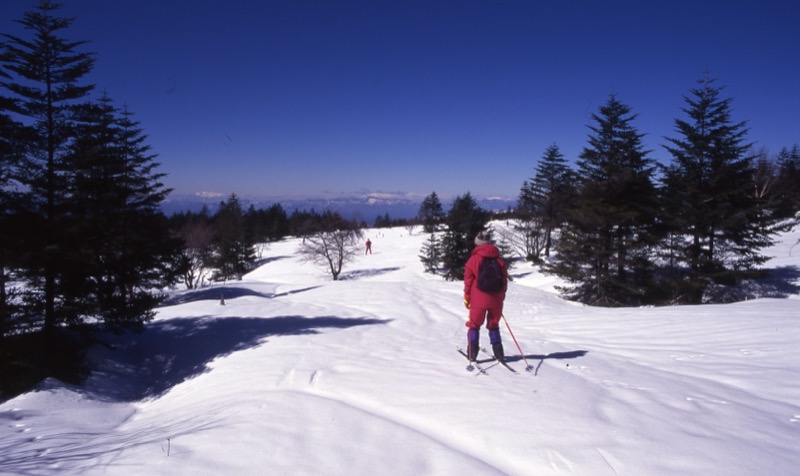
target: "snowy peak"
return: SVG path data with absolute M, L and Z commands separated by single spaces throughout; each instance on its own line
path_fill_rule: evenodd
M 376 217 L 387 215 L 394 219 L 414 218 L 424 197 L 418 194 L 403 192 L 360 191 L 348 194 L 324 193 L 317 196 L 299 197 L 268 197 L 238 196 L 245 209 L 251 205 L 257 208 L 266 208 L 278 202 L 289 213 L 298 210 L 315 210 L 319 212 L 326 210 L 336 211 L 346 218 L 355 218 L 372 224 Z M 202 192 L 194 195 L 172 194 L 162 205 L 162 209 L 168 214 L 184 211 L 199 211 L 204 205 L 213 213 L 222 201 L 228 196 L 222 193 Z M 489 197 L 475 197 L 477 204 L 484 209 L 492 211 L 502 211 L 516 205 L 516 199 L 493 196 Z M 447 210 L 453 199 L 441 199 L 443 207 Z

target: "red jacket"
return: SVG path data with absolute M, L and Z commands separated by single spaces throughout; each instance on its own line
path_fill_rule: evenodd
M 464 274 L 464 299 L 470 303 L 470 308 L 482 309 L 495 308 L 502 306 L 506 293 L 508 281 L 508 274 L 506 266 L 500 255 L 496 246 L 490 243 L 482 244 L 474 247 L 465 265 Z M 479 265 L 483 257 L 491 257 L 499 259 L 503 275 L 503 287 L 502 291 L 495 293 L 486 293 L 477 288 L 477 275 Z

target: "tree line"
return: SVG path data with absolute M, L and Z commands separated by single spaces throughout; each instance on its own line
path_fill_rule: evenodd
M 42 329 L 48 338 L 63 325 L 99 320 L 113 328 L 134 327 L 152 317 L 152 308 L 159 298 L 155 290 L 171 283 L 176 271 L 175 257 L 180 244 L 167 233 L 168 222 L 158 207 L 168 193 L 140 125 L 125 106 L 116 106 L 106 93 L 92 99 L 95 86 L 83 80 L 93 67 L 94 56 L 78 51 L 86 42 L 65 40 L 60 34 L 73 20 L 56 16 L 57 4 L 42 1 L 19 21 L 32 38 L 4 34 L 0 57 L 0 117 L 1 137 L 0 210 L 3 232 L 0 245 L 0 330 L 7 331 L 8 326 Z
M 119 105 L 86 80 L 95 62 L 94 54 L 83 51 L 87 42 L 68 40 L 63 34 L 74 19 L 58 16 L 59 4 L 42 0 L 19 20 L 28 37 L 3 34 L 0 41 L 0 368 L 4 375 L 23 375 L 34 369 L 68 380 L 79 371 L 64 368 L 63 352 L 75 352 L 97 324 L 114 331 L 140 330 L 164 298 L 163 291 L 179 282 L 191 289 L 212 281 L 236 280 L 259 264 L 262 245 L 291 235 L 304 237 L 299 253 L 338 279 L 347 260 L 352 257 L 365 223 L 343 218 L 335 212 L 295 211 L 288 215 L 278 203 L 265 209 L 244 208 L 236 195 L 228 196 L 213 214 L 208 209 L 165 216 L 159 207 L 169 192 L 143 129 L 126 105 Z M 731 120 L 730 103 L 710 79 L 704 78 L 686 99 L 686 119 L 675 120 L 677 136 L 666 141 L 673 162 L 661 166 L 644 150 L 630 108 L 613 96 L 594 116 L 589 141 L 572 170 L 555 144 L 547 149 L 532 178 L 523 182 L 517 207 L 503 215 L 512 225 L 509 233 L 498 229 L 498 241 L 506 255 L 518 254 L 565 279 L 564 296 L 589 304 L 626 305 L 702 302 L 715 289 L 751 276 L 766 258 L 760 254 L 786 219 L 798 210 L 797 186 L 800 161 L 798 146 L 782 150 L 776 160 L 754 152 L 746 139 L 746 124 Z M 456 198 L 446 214 L 435 192 L 422 201 L 417 220 L 392 220 L 387 214 L 376 219 L 375 226 L 421 225 L 429 235 L 419 255 L 426 270 L 459 280 L 475 234 L 494 216 L 480 207 L 469 193 Z M 17 359 L 19 348 L 28 348 L 32 356 L 28 361 Z
M 198 212 L 187 211 L 173 214 L 169 220 L 172 233 L 181 240 L 180 272 L 183 285 L 188 289 L 194 289 L 212 282 L 241 280 L 243 275 L 253 270 L 261 263 L 263 250 L 270 244 L 290 236 L 304 237 L 299 253 L 311 261 L 316 261 L 316 257 L 322 257 L 326 269 L 333 278 L 337 279 L 350 253 L 349 247 L 341 249 L 341 256 L 335 257 L 336 265 L 329 266 L 326 244 L 332 240 L 355 246 L 355 239 L 361 237 L 365 223 L 345 218 L 335 211 L 295 210 L 289 215 L 279 202 L 264 208 L 256 208 L 252 205 L 245 210 L 236 194 L 232 194 L 220 204 L 213 214 L 205 206 Z M 397 222 L 379 216 L 375 223 L 393 223 Z M 309 252 L 310 247 L 316 249 L 319 253 Z
M 675 120 L 676 137 L 667 137 L 664 147 L 671 159 L 667 164 L 658 163 L 642 145 L 643 134 L 633 125 L 637 115 L 613 93 L 592 117 L 589 138 L 572 168 L 555 143 L 546 149 L 531 178 L 522 183 L 516 208 L 507 215 L 512 226 L 499 237 L 502 245 L 567 282 L 559 289 L 566 298 L 592 305 L 613 306 L 689 304 L 740 299 L 730 291 L 737 282 L 760 275 L 759 266 L 769 258 L 761 253 L 779 232 L 796 224 L 800 207 L 800 147 L 783 148 L 775 158 L 748 143 L 746 122 L 732 120 L 731 98 L 725 98 L 716 82 L 706 74 L 684 99 L 686 117 Z M 422 203 L 418 217 L 430 235 L 419 256 L 428 272 L 440 272 L 449 279 L 457 279 L 471 245 L 469 238 L 488 223 L 484 212 L 466 195 L 458 198 L 446 216 L 443 212 L 435 192 Z
M 41 330 L 49 338 L 57 331 L 97 322 L 115 330 L 138 329 L 153 316 L 153 310 L 163 297 L 160 291 L 180 282 L 190 289 L 209 281 L 239 279 L 260 259 L 258 245 L 278 240 L 290 234 L 307 236 L 336 227 L 354 229 L 362 226 L 329 211 L 295 211 L 289 216 L 278 203 L 265 209 L 244 209 L 235 193 L 222 202 L 213 214 L 206 209 L 197 213 L 185 212 L 167 218 L 159 208 L 169 192 L 144 132 L 126 105 L 118 106 L 107 93 L 96 94 L 96 86 L 86 81 L 95 61 L 94 54 L 82 51 L 87 42 L 67 40 L 64 33 L 75 19 L 58 16 L 59 3 L 41 0 L 17 22 L 30 37 L 3 34 L 0 44 L 0 282 L 0 336 Z M 387 214 L 380 221 L 387 225 L 393 223 Z
M 4 377 L 30 373 L 34 379 L 37 371 L 67 379 L 76 372 L 67 368 L 63 354 L 74 354 L 83 331 L 97 322 L 112 330 L 138 329 L 151 318 L 161 297 L 159 290 L 171 284 L 177 275 L 180 242 L 169 233 L 168 221 L 159 206 L 169 192 L 141 127 L 127 107 L 116 105 L 107 94 L 92 95 L 96 87 L 85 80 L 95 61 L 93 54 L 80 51 L 87 42 L 66 40 L 61 34 L 73 21 L 55 14 L 60 5 L 42 0 L 19 21 L 28 37 L 3 34 L 0 46 L 0 252 L 0 360 Z M 27 348 L 30 359 L 19 359 L 18 349 Z
M 190 289 L 208 280 L 238 279 L 258 262 L 257 244 L 284 238 L 287 233 L 312 234 L 349 222 L 330 212 L 296 212 L 289 216 L 277 205 L 263 210 L 243 209 L 235 194 L 224 201 L 213 215 L 205 211 L 165 216 L 160 207 L 169 192 L 144 132 L 127 105 L 117 105 L 107 93 L 96 94 L 96 86 L 86 80 L 95 63 L 94 54 L 84 51 L 87 41 L 71 41 L 63 34 L 75 20 L 58 15 L 59 3 L 41 0 L 18 21 L 26 36 L 0 35 L 0 357 L 1 391 L 13 393 L 48 375 L 72 382 L 84 375 L 80 364 L 82 351 L 91 343 L 97 327 L 113 331 L 141 330 L 165 296 L 162 291 L 182 281 Z

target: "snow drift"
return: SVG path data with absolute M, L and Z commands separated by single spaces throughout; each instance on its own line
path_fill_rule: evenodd
M 797 317 L 798 233 L 784 235 L 771 252 L 770 268 L 782 270 L 789 298 L 763 298 L 733 304 L 684 307 L 599 309 L 566 302 L 552 292 L 553 280 L 524 265 L 516 267 L 504 310 L 523 355 L 501 325 L 506 352 L 519 375 L 495 365 L 484 375 L 466 372 L 464 359 L 454 349 L 466 339 L 460 284 L 423 273 L 418 254 L 426 236 L 401 229 L 369 230 L 375 254 L 360 257 L 346 268 L 341 281 L 333 282 L 322 270 L 296 259 L 297 240 L 288 240 L 269 247 L 263 265 L 240 281 L 176 294 L 141 335 L 110 336 L 90 354 L 94 372 L 85 384 L 76 388 L 53 380 L 0 406 L 0 474 L 370 474 L 655 475 L 672 474 L 733 475 L 794 474 L 800 465 L 796 443 L 800 428 L 800 324 Z

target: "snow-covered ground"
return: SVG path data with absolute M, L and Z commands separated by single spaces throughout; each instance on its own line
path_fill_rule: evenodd
M 0 474 L 238 474 L 414 475 L 489 474 L 536 475 L 792 475 L 800 469 L 800 317 L 796 279 L 800 265 L 799 232 L 784 235 L 772 251 L 771 267 L 782 269 L 795 293 L 785 299 L 757 299 L 734 304 L 685 307 L 598 309 L 564 301 L 552 292 L 553 280 L 522 264 L 515 269 L 504 312 L 524 354 L 524 361 L 504 325 L 502 329 L 506 351 L 519 375 L 495 365 L 484 376 L 465 371 L 465 361 L 454 349 L 466 339 L 460 283 L 423 273 L 418 255 L 426 236 L 400 228 L 368 231 L 375 254 L 360 257 L 346 268 L 343 281 L 334 282 L 319 268 L 296 259 L 297 240 L 271 245 L 262 266 L 242 280 L 177 296 L 139 336 L 108 337 L 111 348 L 99 347 L 91 354 L 96 369 L 86 384 L 75 388 L 53 380 L 0 406 Z

